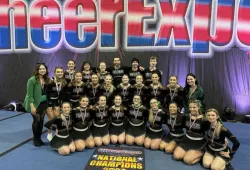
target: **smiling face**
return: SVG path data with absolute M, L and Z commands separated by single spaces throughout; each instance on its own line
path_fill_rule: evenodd
M 74 78 L 77 83 L 81 82 L 82 80 L 82 75 L 79 71 L 78 73 L 76 73 Z
M 122 102 L 121 96 L 115 96 L 114 101 L 115 106 L 120 106 Z
M 120 62 L 121 64 L 120 59 L 121 58 L 114 58 L 113 62 L 114 66 L 118 67 L 119 65 L 120 67 Z
M 75 63 L 73 61 L 69 61 L 67 65 L 69 70 L 74 70 L 75 66 Z
M 141 101 L 141 100 L 140 96 L 136 95 L 133 97 L 133 101 L 134 105 L 140 105 Z
M 97 84 L 99 80 L 98 76 L 95 74 L 94 73 L 91 77 L 91 81 L 93 84 Z
M 214 111 L 209 111 L 206 113 L 206 117 L 207 119 L 210 123 L 214 123 L 217 122 L 218 118 L 219 118 L 218 114 Z
M 190 113 L 193 115 L 199 115 L 199 110 L 200 108 L 198 104 L 196 103 L 190 103 L 189 106 Z
M 90 64 L 89 63 L 85 63 L 84 65 L 84 69 L 85 71 L 89 71 L 90 69 Z
M 187 84 L 190 86 L 196 85 L 195 84 L 196 79 L 194 77 L 190 76 L 188 76 L 187 79 Z
M 83 97 L 80 101 L 80 106 L 84 108 L 88 106 L 89 102 L 89 99 L 87 97 Z
M 60 79 L 63 78 L 64 73 L 63 69 L 59 68 L 57 68 L 54 73 L 56 78 Z
M 142 75 L 137 75 L 136 78 L 136 84 L 142 84 L 143 80 L 143 79 Z
M 106 75 L 108 76 L 105 76 L 105 83 L 106 85 L 110 85 L 112 81 L 112 77 L 110 75 Z
M 40 65 L 39 68 L 38 73 L 40 76 L 44 76 L 45 75 L 47 71 L 45 66 L 44 65 Z
M 69 115 L 71 110 L 71 107 L 69 103 L 63 103 L 62 108 L 63 113 L 67 115 Z
M 169 113 L 172 114 L 176 114 L 178 109 L 177 105 L 175 103 L 171 103 L 169 106 Z
M 98 102 L 100 107 L 105 107 L 106 105 L 106 97 L 105 96 L 101 96 L 100 95 L 99 100 Z
M 158 108 L 158 101 L 155 99 L 151 99 L 150 104 L 151 109 L 153 110 L 157 110 Z
M 175 76 L 171 76 L 169 79 L 169 85 L 171 86 L 175 86 L 177 83 L 177 78 Z
M 159 82 L 159 78 L 158 74 L 154 74 L 156 73 L 152 74 L 152 77 L 151 78 L 153 83 L 158 83 Z
M 139 64 L 137 61 L 133 61 L 132 63 L 132 67 L 137 68 Z
M 157 60 L 155 59 L 150 59 L 150 64 L 149 62 L 150 66 L 151 67 L 156 67 L 157 63 Z
M 123 75 L 122 78 L 122 83 L 124 84 L 128 84 L 129 83 L 129 79 L 128 75 Z
M 106 63 L 102 62 L 101 62 L 99 66 L 100 71 L 103 72 L 106 70 Z

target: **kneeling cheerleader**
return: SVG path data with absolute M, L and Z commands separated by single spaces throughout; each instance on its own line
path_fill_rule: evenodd
M 85 147 L 89 148 L 93 148 L 95 145 L 94 140 L 91 134 L 90 130 L 90 126 L 93 119 L 93 115 L 92 110 L 88 107 L 89 101 L 89 99 L 85 96 L 81 97 L 80 98 L 80 106 L 76 108 L 76 109 L 72 111 L 73 123 L 74 121 L 73 126 L 72 137 L 74 141 L 76 148 L 77 151 L 81 151 L 84 150 Z
M 45 126 L 46 127 L 49 129 L 56 129 L 56 133 L 51 142 L 51 145 L 53 149 L 58 150 L 58 153 L 62 155 L 67 155 L 71 153 L 69 152 L 75 152 L 75 145 L 71 137 L 70 132 L 72 124 L 72 119 L 70 115 L 71 109 L 70 103 L 66 102 L 64 103 L 63 103 L 61 108 L 62 110 L 62 112 L 58 117 L 54 118 L 46 123 Z M 56 124 L 56 128 L 54 128 L 55 126 Z

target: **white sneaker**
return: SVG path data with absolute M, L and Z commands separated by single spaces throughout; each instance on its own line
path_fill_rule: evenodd
M 52 133 L 48 133 L 47 137 L 48 141 L 50 141 L 54 138 L 53 137 Z

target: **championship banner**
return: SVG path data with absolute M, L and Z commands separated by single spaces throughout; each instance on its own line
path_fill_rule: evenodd
M 130 148 L 110 147 L 98 147 L 94 152 L 87 164 L 84 170 L 144 170 L 145 168 L 145 163 L 144 152 L 143 148 Z

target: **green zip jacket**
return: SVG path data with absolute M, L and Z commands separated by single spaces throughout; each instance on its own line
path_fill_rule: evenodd
M 42 95 L 42 88 L 41 84 L 36 81 L 35 76 L 33 76 L 28 80 L 27 85 L 27 91 L 26 96 L 24 101 L 24 105 L 25 109 L 27 112 L 31 112 L 31 109 L 30 104 L 33 103 L 35 108 L 37 108 L 40 104 L 40 103 L 45 101 L 47 100 L 46 95 Z
M 192 95 L 190 96 L 188 95 L 190 95 L 186 88 L 183 90 L 185 90 L 185 94 L 183 103 L 185 111 L 185 114 L 189 114 L 189 101 L 192 100 L 199 100 L 201 103 L 200 111 L 203 113 L 204 113 L 206 108 L 205 107 L 204 91 L 203 90 L 201 86 L 199 84 L 196 89 Z

